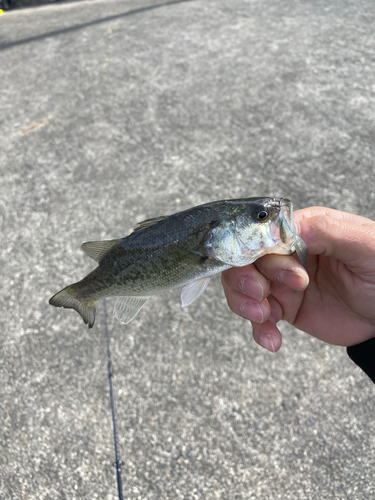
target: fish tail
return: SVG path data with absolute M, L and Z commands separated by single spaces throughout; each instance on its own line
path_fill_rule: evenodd
M 77 297 L 77 293 L 74 284 L 66 287 L 56 294 L 49 300 L 49 304 L 50 304 L 56 307 L 61 307 L 73 309 L 78 312 L 81 316 L 85 324 L 88 324 L 89 329 L 93 327 L 95 321 L 95 317 L 96 309 L 94 303 L 89 303 L 80 298 Z

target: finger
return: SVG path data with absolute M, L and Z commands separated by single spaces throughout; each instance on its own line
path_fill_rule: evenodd
M 277 323 L 283 318 L 283 310 L 280 304 L 274 296 L 270 295 L 268 299 L 270 306 L 271 312 L 268 320 L 260 324 L 252 322 L 253 334 L 254 340 L 263 347 L 272 352 L 276 352 L 280 349 L 282 342 L 282 336 L 280 331 L 277 327 Z
M 306 271 L 300 262 L 292 256 L 284 255 L 269 254 L 256 261 L 255 265 L 260 274 L 272 282 L 280 283 L 293 290 L 302 291 L 309 285 L 309 277 Z
M 299 210 L 294 211 L 294 220 L 297 226 L 300 221 L 304 219 L 309 218 L 320 215 L 324 215 L 335 219 L 354 223 L 358 225 L 372 226 L 375 222 L 365 217 L 354 214 L 333 209 L 325 207 L 314 206 Z
M 308 246 L 310 255 L 320 255 L 331 256 L 348 265 L 363 267 L 367 260 L 373 262 L 373 257 L 375 250 L 375 221 L 371 226 L 365 225 L 359 225 L 354 223 L 336 219 L 326 215 L 320 215 L 305 219 L 299 221 L 299 232 L 300 236 Z
M 281 333 L 275 324 L 270 320 L 269 320 L 262 324 L 252 323 L 253 333 L 253 337 L 256 342 L 263 347 L 271 352 L 276 352 L 280 349 L 282 342 L 282 338 Z
M 264 299 L 261 301 L 256 300 L 236 290 L 224 283 L 223 286 L 228 305 L 232 311 L 241 317 L 258 323 L 261 323 L 268 319 L 270 314 L 270 306 L 268 300 Z
M 250 297 L 256 300 L 263 300 L 269 294 L 270 288 L 270 284 L 266 278 L 259 272 L 253 264 L 252 265 L 236 268 L 232 268 L 222 273 L 222 283 L 229 287 Z

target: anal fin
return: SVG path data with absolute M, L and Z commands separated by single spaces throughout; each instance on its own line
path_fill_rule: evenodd
M 130 323 L 139 312 L 150 297 L 148 296 L 122 296 L 118 297 L 115 303 L 113 313 L 117 320 L 124 324 Z

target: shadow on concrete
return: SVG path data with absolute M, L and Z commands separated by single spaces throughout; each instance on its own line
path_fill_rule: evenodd
M 58 36 L 62 34 L 73 32 L 91 26 L 115 20 L 123 17 L 127 17 L 133 15 L 167 6 L 182 3 L 191 2 L 195 0 L 172 0 L 158 4 L 135 9 L 119 14 L 109 16 L 85 23 L 57 30 L 54 30 L 43 34 L 25 38 L 7 43 L 0 43 L 0 51 L 6 50 L 16 46 L 46 39 L 46 38 Z

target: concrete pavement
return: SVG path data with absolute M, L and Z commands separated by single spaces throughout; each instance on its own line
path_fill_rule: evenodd
M 0 261 L 2 298 L 0 320 L 0 498 L 17 500 L 98 499 L 112 500 L 117 498 L 102 304 L 95 327 L 89 331 L 75 312 L 48 307 L 48 298 L 64 286 L 83 277 L 94 265 L 80 250 L 81 242 L 125 236 L 141 220 L 216 199 L 263 195 L 282 196 L 292 199 L 296 207 L 324 205 L 375 218 L 374 157 L 375 116 L 374 41 L 375 3 L 360 1 L 201 0 L 174 2 L 107 0 L 80 1 L 6 12 L 0 19 L 0 67 L 2 88 L 0 104 Z M 250 324 L 228 311 L 218 278 L 195 304 L 183 310 L 174 293 L 154 298 L 128 327 L 109 318 L 125 499 L 285 500 L 316 499 L 364 500 L 374 498 L 374 384 L 349 360 L 344 349 L 326 345 L 284 324 L 284 344 L 279 354 L 268 353 L 253 343 Z

